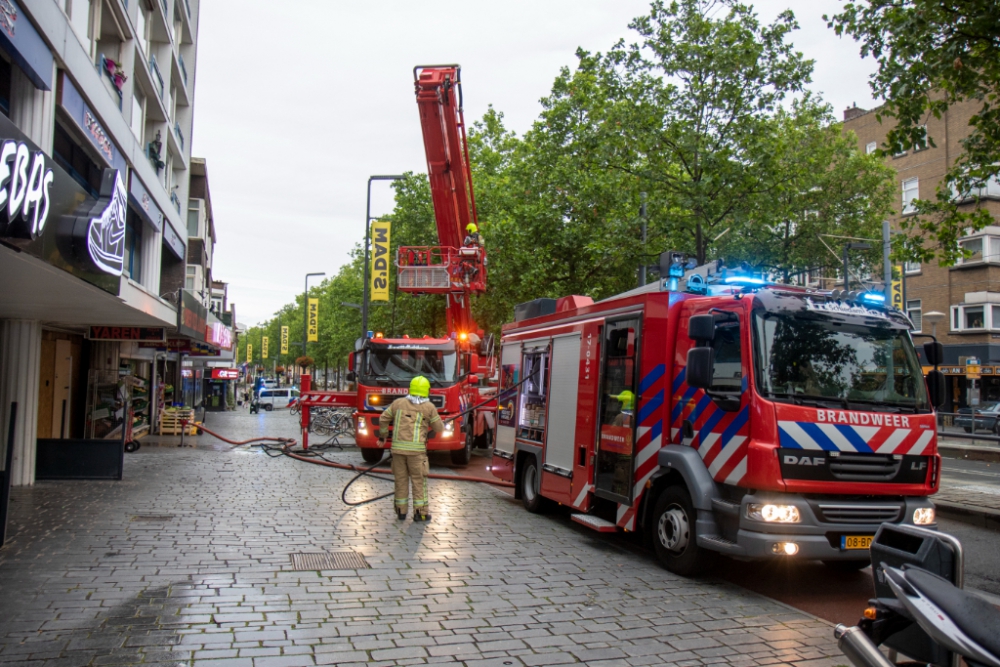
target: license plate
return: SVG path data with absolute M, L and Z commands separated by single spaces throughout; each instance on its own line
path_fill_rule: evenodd
M 857 536 L 845 535 L 841 537 L 841 549 L 848 550 L 865 549 L 869 549 L 874 536 Z

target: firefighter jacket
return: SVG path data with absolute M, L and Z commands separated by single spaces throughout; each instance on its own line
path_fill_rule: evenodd
M 426 437 L 429 429 L 439 434 L 444 431 L 444 424 L 434 406 L 427 398 L 408 396 L 395 400 L 381 415 L 379 421 L 379 436 L 383 439 L 387 438 L 389 422 L 393 423 L 393 437 L 391 447 L 392 451 L 405 451 L 422 452 L 426 451 Z

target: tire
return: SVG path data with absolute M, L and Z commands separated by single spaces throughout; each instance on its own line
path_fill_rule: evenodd
M 833 561 L 822 561 L 824 565 L 832 570 L 846 573 L 859 571 L 871 565 L 870 560 L 837 560 Z
M 544 499 L 540 493 L 540 476 L 537 461 L 533 456 L 528 456 L 525 460 L 524 469 L 521 474 L 520 480 L 521 490 L 521 497 L 523 505 L 529 512 L 536 513 L 541 513 L 544 507 Z
M 362 459 L 367 463 L 372 464 L 380 462 L 384 455 L 384 450 L 377 448 L 361 448 Z
M 471 456 L 474 440 L 475 439 L 471 432 L 466 434 L 464 447 L 459 450 L 452 450 L 450 453 L 451 461 L 453 465 L 465 466 L 469 464 Z
M 266 412 L 271 412 L 273 409 L 273 405 L 271 404 L 266 404 L 265 403 L 264 408 Z
M 492 429 L 485 429 L 482 435 L 476 437 L 475 442 L 475 447 L 482 449 L 492 449 L 494 437 Z
M 132 440 L 125 443 L 124 448 L 125 452 L 129 452 L 129 453 L 137 451 L 140 447 L 140 443 L 136 440 Z
M 696 520 L 697 516 L 688 493 L 683 487 L 673 486 L 664 490 L 657 500 L 650 527 L 652 541 L 657 558 L 667 571 L 686 577 L 696 575 L 706 570 L 714 560 L 715 554 L 697 545 Z

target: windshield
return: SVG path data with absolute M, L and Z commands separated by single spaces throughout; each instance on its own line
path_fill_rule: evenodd
M 456 378 L 456 351 L 412 346 L 405 349 L 393 349 L 388 346 L 372 346 L 367 353 L 367 375 L 376 380 L 387 380 L 399 386 L 408 386 L 409 381 L 415 376 L 422 375 L 434 384 L 438 385 L 455 382 Z
M 859 324 L 815 314 L 767 313 L 757 312 L 754 316 L 754 334 L 756 381 L 758 391 L 768 398 L 796 403 L 821 404 L 828 402 L 845 408 L 871 410 L 893 408 L 920 411 L 930 411 L 922 370 L 906 330 L 886 326 Z

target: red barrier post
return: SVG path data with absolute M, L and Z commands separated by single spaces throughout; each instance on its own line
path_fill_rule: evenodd
M 307 373 L 302 373 L 300 379 L 300 420 L 303 450 L 308 450 L 308 436 L 310 424 L 311 408 L 311 403 L 305 400 L 307 394 L 311 389 L 311 375 Z

